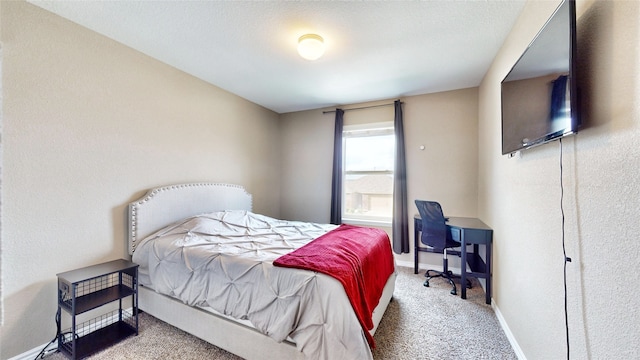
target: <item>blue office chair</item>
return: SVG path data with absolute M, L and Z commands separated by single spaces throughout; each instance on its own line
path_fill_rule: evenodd
M 457 292 L 456 286 L 453 279 L 460 277 L 453 274 L 448 268 L 447 250 L 462 246 L 459 242 L 454 241 L 451 237 L 451 232 L 447 229 L 446 222 L 442 209 L 439 203 L 431 201 L 419 200 L 414 200 L 420 214 L 422 225 L 421 237 L 420 239 L 422 243 L 433 249 L 434 252 L 443 254 L 443 271 L 427 270 L 425 275 L 427 278 L 424 283 L 424 287 L 429 287 L 429 283 L 430 279 L 438 277 L 446 278 L 452 286 L 451 294 L 456 296 Z M 449 251 L 452 253 L 460 256 L 460 251 Z M 470 289 L 470 281 L 466 286 Z

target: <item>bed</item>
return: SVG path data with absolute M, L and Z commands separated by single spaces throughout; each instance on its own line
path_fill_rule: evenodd
M 334 229 L 334 225 L 283 221 L 252 213 L 252 198 L 242 186 L 216 183 L 194 183 L 164 186 L 150 190 L 139 199 L 129 204 L 129 252 L 134 262 L 140 264 L 139 308 L 153 316 L 245 359 L 372 359 L 370 342 L 393 294 L 396 275 L 395 268 L 385 280 L 370 320 L 374 326 L 366 331 L 350 303 L 342 283 L 332 277 L 319 272 L 274 266 L 272 259 L 292 250 L 277 250 L 282 246 L 268 245 L 266 252 L 262 246 L 249 252 L 263 255 L 257 261 L 243 252 L 239 263 L 248 262 L 243 270 L 230 260 L 233 256 L 217 254 L 215 260 L 198 260 L 191 255 L 190 249 L 213 246 L 211 242 L 205 244 L 197 243 L 203 238 L 210 239 L 209 234 L 218 226 L 243 228 L 249 223 L 265 224 L 279 233 L 301 233 L 300 238 L 311 235 L 320 237 Z M 222 299 L 222 294 L 218 291 L 220 280 L 202 280 L 194 274 L 207 267 L 216 269 L 209 273 L 225 273 L 228 278 L 240 272 L 255 289 L 228 280 L 224 286 L 232 288 L 235 297 Z M 196 240 L 195 246 L 184 247 L 179 250 L 162 250 L 158 244 L 164 241 L 175 242 Z M 186 268 L 180 268 L 176 259 L 186 259 Z M 189 289 L 183 288 L 182 283 L 193 282 L 196 286 Z M 165 280 L 172 273 L 179 273 L 177 279 Z M 160 253 L 173 256 L 160 259 Z M 287 239 L 283 244 L 297 241 Z M 284 288 L 294 283 L 293 289 Z M 194 224 L 196 228 L 185 228 Z

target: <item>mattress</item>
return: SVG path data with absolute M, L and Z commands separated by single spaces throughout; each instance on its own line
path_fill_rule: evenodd
M 151 287 L 156 291 L 178 299 L 188 305 L 209 308 L 228 317 L 248 322 L 256 329 L 279 342 L 290 338 L 309 359 L 371 359 L 372 355 L 363 330 L 340 283 L 330 276 L 305 270 L 275 267 L 272 262 L 279 257 L 299 248 L 336 227 L 332 225 L 280 220 L 242 210 L 214 212 L 191 217 L 167 226 L 141 241 L 133 255 L 133 261 L 139 264 L 139 283 Z

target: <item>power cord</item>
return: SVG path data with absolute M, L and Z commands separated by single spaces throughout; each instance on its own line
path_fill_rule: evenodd
M 562 139 L 560 139 L 560 187 L 561 193 L 560 202 L 560 206 L 562 218 L 562 244 L 564 260 L 564 271 L 563 275 L 564 279 L 564 306 L 565 320 L 566 342 L 566 351 L 567 360 L 571 359 L 570 358 L 570 348 L 569 333 L 568 316 L 567 293 L 567 263 L 571 262 L 571 258 L 566 256 L 565 235 L 565 216 L 563 206 L 564 189 L 563 186 L 563 156 Z
M 57 348 L 48 350 L 48 352 L 46 349 L 57 340 L 61 332 L 61 310 L 59 306 L 56 315 L 55 319 L 56 325 L 56 329 L 57 329 L 55 337 L 46 345 L 43 348 L 40 352 L 35 358 L 34 360 L 41 359 L 42 359 L 46 356 L 59 350 Z

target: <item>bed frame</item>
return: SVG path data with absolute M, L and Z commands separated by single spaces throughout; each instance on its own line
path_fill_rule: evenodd
M 139 286 L 139 308 L 157 318 L 245 359 L 304 359 L 303 354 L 298 351 L 294 343 L 286 341 L 279 343 L 244 323 L 199 308 L 186 305 L 181 301 L 158 293 L 144 286 Z M 141 198 L 129 204 L 129 255 L 133 254 L 139 241 L 162 227 L 187 217 L 213 211 L 230 210 L 252 210 L 252 198 L 242 186 L 216 183 L 191 183 L 166 186 L 150 190 Z M 393 294 L 396 274 L 393 274 L 387 282 L 381 299 L 373 314 L 374 327 L 371 332 L 373 335 Z

